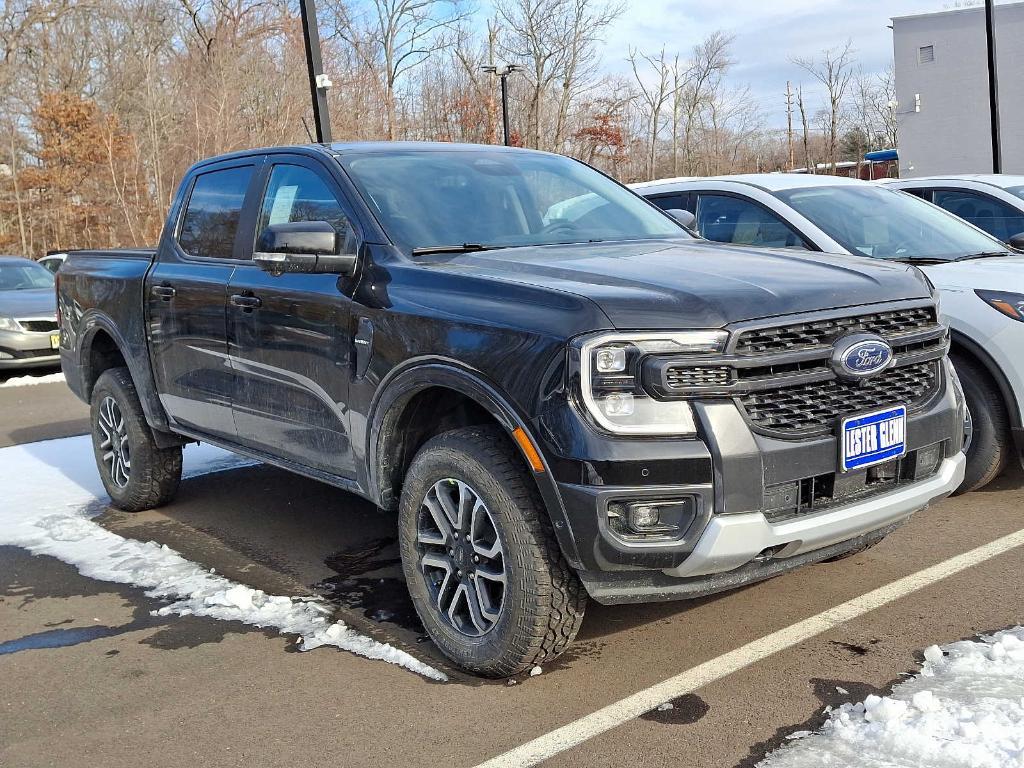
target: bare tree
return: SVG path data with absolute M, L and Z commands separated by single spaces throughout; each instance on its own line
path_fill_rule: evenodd
M 804 70 L 821 84 L 826 90 L 827 129 L 826 133 L 828 162 L 831 173 L 835 173 L 837 160 L 844 101 L 853 76 L 854 51 L 852 47 L 852 41 L 848 40 L 844 45 L 822 51 L 820 62 L 814 58 L 795 58 L 791 61 Z
M 654 178 L 656 174 L 656 157 L 658 136 L 661 128 L 661 113 L 671 95 L 670 82 L 671 67 L 666 61 L 666 56 L 664 46 L 657 56 L 640 53 L 634 49 L 630 49 L 628 58 L 643 102 L 646 108 L 648 125 L 648 147 L 647 166 L 648 178 Z M 653 84 L 647 84 L 646 72 L 642 73 L 640 62 L 645 63 L 653 73 Z

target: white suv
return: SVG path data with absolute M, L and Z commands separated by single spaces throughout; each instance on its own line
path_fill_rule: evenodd
M 943 315 L 951 327 L 952 357 L 965 389 L 969 410 L 966 478 L 959 492 L 978 489 L 995 479 L 1014 454 L 1024 462 L 1024 255 L 935 205 L 889 187 L 842 177 L 795 174 L 753 174 L 721 177 L 668 179 L 631 185 L 634 190 L 665 210 L 681 209 L 696 216 L 696 230 L 706 239 L 734 244 L 851 254 L 913 264 L 921 268 L 940 291 Z
M 980 174 L 976 175 L 957 175 L 885 180 L 881 182 L 929 201 L 954 214 L 1016 248 L 1024 248 L 1024 176 L 1000 174 Z

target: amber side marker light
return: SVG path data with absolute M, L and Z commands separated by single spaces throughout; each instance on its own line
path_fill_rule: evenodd
M 535 472 L 544 473 L 544 466 L 539 453 L 524 430 L 520 427 L 516 427 L 511 433 L 526 457 L 531 467 Z

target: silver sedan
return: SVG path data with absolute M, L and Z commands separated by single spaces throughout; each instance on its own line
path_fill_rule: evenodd
M 47 269 L 33 261 L 20 257 L 0 256 L 0 369 L 36 367 L 59 364 L 59 339 L 54 282 L 54 275 Z

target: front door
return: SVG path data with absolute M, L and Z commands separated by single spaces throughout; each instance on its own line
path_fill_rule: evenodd
M 146 297 L 148 326 L 152 362 L 162 405 L 173 422 L 184 429 L 234 441 L 235 433 L 231 403 L 234 388 L 233 373 L 227 355 L 226 301 L 228 284 L 239 254 L 241 221 L 246 197 L 257 170 L 253 159 L 216 166 L 195 176 L 176 227 L 170 227 L 162 242 L 158 261 L 147 278 Z
M 347 277 L 324 274 L 268 274 L 250 261 L 235 270 L 228 289 L 228 329 L 229 351 L 235 371 L 234 418 L 239 440 L 245 446 L 341 477 L 354 478 L 347 405 L 352 344 L 349 327 L 351 303 L 345 292 Z M 256 244 L 268 225 L 301 221 L 327 221 L 337 229 L 339 245 L 355 236 L 341 190 L 317 161 L 297 157 L 279 160 L 265 171 L 269 176 L 256 225 Z

